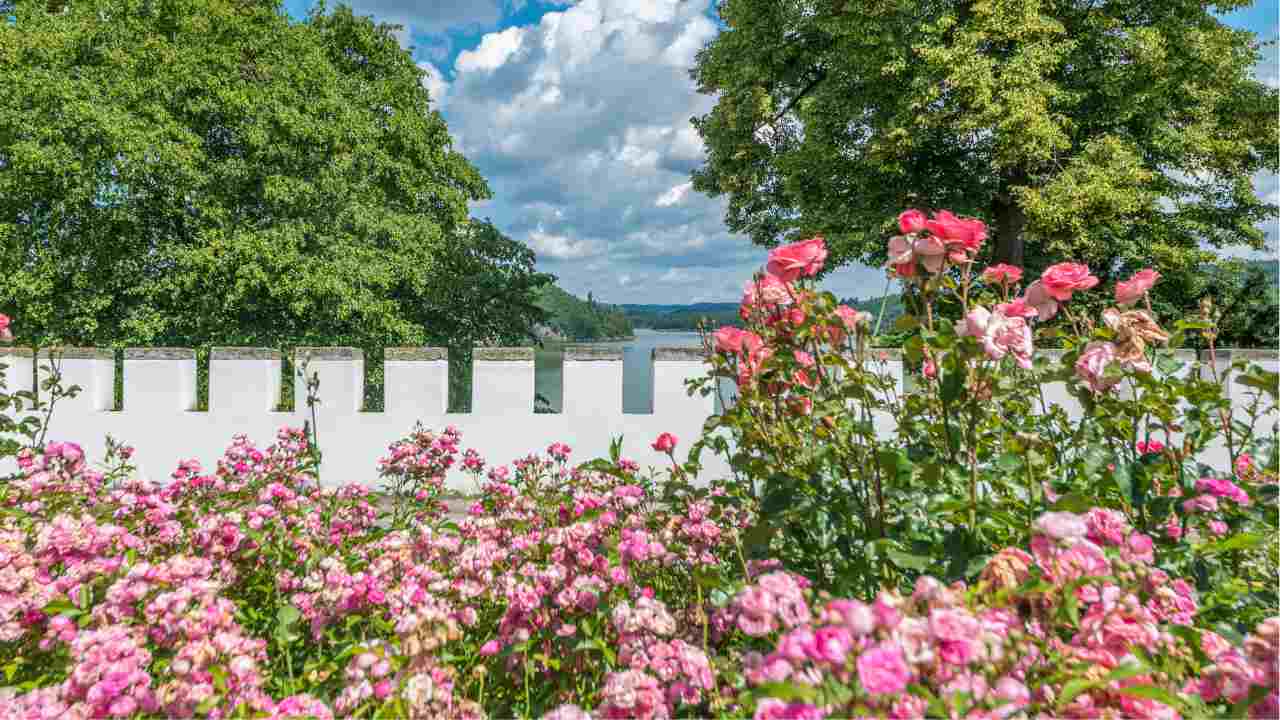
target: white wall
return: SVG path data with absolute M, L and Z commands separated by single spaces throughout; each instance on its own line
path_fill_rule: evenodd
M 654 401 L 652 414 L 622 413 L 622 357 L 619 350 L 569 347 L 564 358 L 564 411 L 559 414 L 533 414 L 534 362 L 530 348 L 477 348 L 474 356 L 473 413 L 446 414 L 448 371 L 446 351 L 435 348 L 388 348 L 386 352 L 386 412 L 359 412 L 363 391 L 363 356 L 357 348 L 298 348 L 298 357 L 311 354 L 310 370 L 319 374 L 318 440 L 324 452 L 323 481 L 375 482 L 377 462 L 392 442 L 408 435 L 417 420 L 435 431 L 454 424 L 463 434 L 463 447 L 475 447 L 490 464 L 504 464 L 559 441 L 569 443 L 577 462 L 607 456 L 610 440 L 624 434 L 623 454 L 644 466 L 664 466 L 666 459 L 648 446 L 661 432 L 673 432 L 680 440 L 677 456 L 682 459 L 714 409 L 715 397 L 688 396 L 683 381 L 705 374 L 701 350 L 694 348 L 657 348 L 652 366 Z M 277 351 L 253 348 L 215 348 L 210 356 L 210 411 L 195 412 L 195 358 L 191 349 L 151 348 L 125 350 L 123 411 L 111 412 L 114 365 L 110 353 L 89 349 L 63 349 L 64 385 L 81 385 L 81 396 L 58 403 L 47 439 L 76 441 L 95 462 L 103 457 L 106 433 L 135 447 L 141 476 L 165 481 L 181 459 L 196 458 L 211 472 L 234 435 L 243 432 L 265 450 L 282 426 L 300 427 L 308 417 L 305 385 L 296 383 L 295 412 L 274 412 L 280 381 L 280 357 Z M 29 350 L 0 348 L 8 390 L 30 389 L 32 356 Z M 1046 401 L 1078 414 L 1079 406 L 1062 387 L 1046 387 Z M 1237 351 L 1270 371 L 1280 370 L 1276 352 Z M 704 452 L 704 479 L 726 476 L 728 468 L 718 457 Z M 892 352 L 883 366 L 904 388 L 903 362 Z M 1210 453 L 1208 462 L 1222 468 L 1229 454 L 1221 446 Z M 454 489 L 470 490 L 466 476 L 456 472 L 448 479 Z M 1231 398 L 1243 404 L 1246 388 L 1230 382 Z M 876 417 L 876 426 L 891 433 L 891 418 Z M 1219 367 L 1229 366 L 1232 351 L 1219 351 Z M 12 473 L 17 466 L 10 460 L 0 463 L 0 474 Z

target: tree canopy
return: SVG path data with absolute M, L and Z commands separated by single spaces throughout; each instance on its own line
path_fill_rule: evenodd
M 1239 1 L 1132 0 L 869 0 L 722 0 L 718 9 L 726 27 L 699 55 L 692 75 L 702 92 L 717 95 L 713 110 L 693 122 L 706 145 L 707 161 L 694 175 L 694 189 L 728 197 L 727 225 L 765 247 L 811 233 L 823 233 L 832 251 L 829 268 L 855 260 L 881 265 L 895 214 L 907 207 L 951 210 L 986 220 L 992 234 L 984 258 L 1040 269 L 1049 261 L 1072 259 L 1088 262 L 1103 278 L 1152 263 L 1178 285 L 1202 267 L 1208 249 L 1230 246 L 1263 247 L 1264 237 L 1256 225 L 1276 216 L 1278 208 L 1257 198 L 1251 179 L 1258 171 L 1280 169 L 1277 91 L 1257 81 L 1251 70 L 1262 57 L 1254 34 L 1227 27 L 1212 14 L 1248 5 Z
M 74 0 L 12 3 L 10 22 L 0 22 L 0 299 L 0 310 L 15 316 L 18 341 L 39 344 L 378 344 L 465 343 L 523 335 L 537 313 L 527 291 L 551 279 L 534 272 L 532 252 L 468 216 L 468 202 L 490 196 L 485 179 L 457 150 L 423 83 L 423 72 L 393 38 L 394 27 L 356 16 L 347 8 L 317 9 L 304 21 L 291 20 L 275 0 Z

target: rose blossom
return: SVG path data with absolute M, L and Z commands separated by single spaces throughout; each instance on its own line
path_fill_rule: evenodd
M 1135 303 L 1147 294 L 1160 277 L 1159 273 L 1150 268 L 1146 268 L 1137 272 L 1127 281 L 1119 281 L 1115 288 L 1115 294 L 1116 302 L 1122 306 L 1128 306 Z
M 11 319 L 6 315 L 0 312 L 0 340 L 7 341 L 13 340 L 10 328 Z
M 966 316 L 963 327 L 957 329 L 957 334 L 971 336 L 980 340 L 988 357 L 994 360 L 998 360 L 1011 353 L 1019 365 L 1025 369 L 1032 368 L 1031 357 L 1033 351 L 1031 331 L 1025 320 L 1020 317 L 1007 317 L 998 311 L 993 313 L 978 305 Z
M 921 211 L 913 209 L 909 209 L 904 211 L 899 215 L 898 219 L 900 231 L 904 234 L 910 234 L 918 232 L 925 228 L 926 220 L 926 216 Z
M 895 644 L 886 642 L 877 645 L 863 652 L 856 662 L 859 679 L 864 689 L 873 694 L 888 695 L 899 693 L 905 688 L 910 679 L 910 670 L 905 661 L 901 648 Z
M 928 272 L 937 273 L 943 269 L 948 249 L 940 238 L 933 236 L 908 237 L 896 236 L 891 238 L 888 246 L 889 264 L 901 277 L 912 277 L 915 273 L 915 262 L 918 258 Z
M 766 274 L 757 279 L 748 280 L 744 288 L 744 295 L 742 303 L 745 309 L 758 304 L 768 306 L 784 306 L 793 303 L 791 286 L 773 275 Z
M 1054 299 L 1059 302 L 1064 302 L 1070 300 L 1074 292 L 1089 290 L 1098 284 L 1099 279 L 1091 275 L 1087 266 L 1079 263 L 1064 262 L 1053 265 L 1046 269 L 1040 278 L 1046 292 Z
M 770 251 L 766 268 L 768 273 L 785 282 L 791 282 L 802 276 L 813 276 L 820 271 L 828 254 L 824 239 L 820 236 L 816 236 L 811 239 L 783 246 Z
M 670 453 L 674 451 L 678 441 L 675 435 L 668 432 L 662 432 L 651 446 L 654 450 L 665 453 Z
M 1088 534 L 1088 526 L 1084 518 L 1076 514 L 1068 512 L 1047 512 L 1040 516 L 1033 525 L 1033 529 L 1038 532 L 1060 541 L 1082 539 Z
M 1119 379 L 1105 377 L 1105 372 L 1115 359 L 1115 347 L 1111 342 L 1095 341 L 1089 343 L 1075 364 L 1075 373 L 1082 381 L 1086 382 L 1094 393 L 1101 393 L 1111 388 L 1117 383 Z
M 1023 299 L 1024 304 L 1035 309 L 1038 320 L 1047 321 L 1056 315 L 1058 308 L 1058 301 L 1051 296 L 1041 281 L 1037 280 L 1027 287 Z
M 989 267 L 984 270 L 981 277 L 983 281 L 989 284 L 1011 285 L 1020 281 L 1024 272 L 1017 266 L 1001 263 Z

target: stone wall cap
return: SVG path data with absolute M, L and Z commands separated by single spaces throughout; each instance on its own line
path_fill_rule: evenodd
M 283 356 L 278 349 L 259 347 L 241 347 L 219 346 L 211 348 L 210 356 L 212 360 L 279 360 Z
M 384 349 L 384 357 L 386 361 L 448 361 L 448 349 L 441 347 L 407 347 L 388 347 Z
M 1247 360 L 1280 360 L 1280 350 L 1261 348 L 1219 348 L 1214 351 L 1204 350 L 1200 352 L 1201 359 L 1207 361 L 1212 357 L 1216 360 L 1232 361 L 1239 358 Z
M 705 349 L 701 347 L 675 346 L 657 346 L 652 351 L 652 359 L 656 361 L 670 361 L 703 362 L 707 360 L 709 356 Z
M 48 358 L 55 354 L 65 359 L 81 359 L 114 360 L 114 351 L 110 349 L 87 347 L 76 347 L 57 346 L 41 349 L 39 355 L 41 359 Z
M 5 356 L 14 357 L 33 358 L 35 354 L 33 349 L 28 347 L 0 346 L 0 358 Z
M 124 348 L 124 356 L 125 360 L 193 360 L 196 356 L 195 350 L 190 348 L 162 347 L 145 347 L 143 348 Z
M 563 351 L 565 360 L 580 361 L 621 361 L 624 355 L 620 348 L 583 345 L 581 346 L 566 346 Z
M 475 347 L 473 351 L 473 360 L 489 362 L 510 361 L 534 361 L 535 349 L 531 347 Z
M 302 346 L 294 349 L 294 356 L 299 363 L 308 355 L 315 360 L 363 360 L 363 352 L 360 348 L 348 347 L 328 347 Z

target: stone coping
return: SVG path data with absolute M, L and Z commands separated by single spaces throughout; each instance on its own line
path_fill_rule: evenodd
M 325 347 L 303 346 L 294 348 L 294 357 L 299 364 L 309 355 L 314 360 L 324 361 L 331 360 L 363 360 L 363 352 L 360 348 L 348 347 Z
M 672 346 L 658 346 L 653 349 L 651 354 L 654 361 L 674 361 L 703 362 L 708 359 L 708 355 L 702 347 Z
M 195 350 L 188 348 L 160 347 L 148 347 L 146 348 L 125 348 L 123 355 L 125 360 L 194 360 L 196 356 Z
M 238 347 L 220 346 L 211 348 L 210 354 L 211 360 L 280 360 L 283 355 L 280 351 L 272 348 L 256 347 Z
M 45 359 L 56 353 L 65 359 L 83 359 L 106 360 L 114 360 L 114 350 L 88 347 L 63 347 L 42 348 L 39 352 L 39 358 Z
M 384 349 L 384 357 L 386 361 L 448 361 L 448 349 L 440 347 L 424 347 L 388 347 Z
M 0 346 L 0 357 L 11 357 L 34 358 L 35 354 L 33 348 L 23 347 Z
M 1280 360 L 1280 350 L 1262 349 L 1249 349 L 1219 348 L 1212 352 L 1205 350 L 1200 353 L 1202 359 L 1206 362 L 1212 357 L 1216 361 L 1230 362 L 1240 358 L 1250 361 Z
M 584 346 L 567 346 L 563 347 L 564 360 L 569 361 L 621 361 L 624 353 L 619 348 L 582 345 Z
M 535 355 L 534 347 L 478 347 L 473 349 L 473 362 L 525 361 L 533 362 Z

